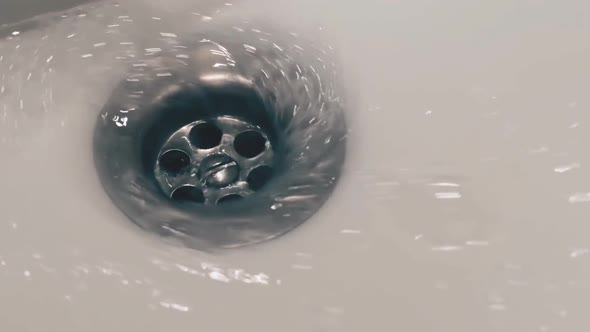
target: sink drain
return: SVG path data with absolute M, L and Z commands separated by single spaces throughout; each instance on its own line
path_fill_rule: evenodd
M 174 132 L 161 148 L 162 152 L 157 159 L 154 172 L 159 185 L 166 194 L 173 199 L 187 200 L 199 203 L 210 204 L 215 204 L 249 196 L 261 189 L 271 179 L 274 162 L 274 155 L 272 145 L 267 135 L 258 127 L 234 117 L 224 116 L 197 121 L 187 125 Z M 183 194 L 189 187 L 193 193 L 190 197 Z
M 203 249 L 235 247 L 264 241 L 285 233 L 307 220 L 323 205 L 336 185 L 344 161 L 346 129 L 342 101 L 335 85 L 335 70 L 323 58 L 327 53 L 315 54 L 313 49 L 303 52 L 301 46 L 279 46 L 252 35 L 222 36 L 213 42 L 209 37 L 189 46 L 190 53 L 179 56 L 179 47 L 172 45 L 160 54 L 134 58 L 127 78 L 117 86 L 98 117 L 94 139 L 95 164 L 103 186 L 112 200 L 133 222 L 150 231 L 177 238 L 192 247 Z M 297 45 L 292 41 L 284 45 Z

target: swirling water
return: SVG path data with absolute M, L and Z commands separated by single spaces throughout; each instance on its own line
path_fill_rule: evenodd
M 316 330 L 357 331 L 364 328 L 419 331 L 585 331 L 588 322 L 585 312 L 588 302 L 588 246 L 589 185 L 586 177 L 588 130 L 588 60 L 589 5 L 583 2 L 503 1 L 476 4 L 467 0 L 386 2 L 296 1 L 193 2 L 176 0 L 164 3 L 155 1 L 98 2 L 69 11 L 41 16 L 27 29 L 4 30 L 0 48 L 0 152 L 2 156 L 0 232 L 0 295 L 6 305 L 1 325 L 8 330 L 160 330 L 171 327 L 253 331 L 264 330 Z M 175 45 L 174 41 L 218 21 L 237 26 L 244 20 L 271 21 L 270 28 L 328 41 L 342 67 L 341 83 L 348 93 L 349 152 L 342 183 L 326 206 L 305 225 L 279 240 L 254 247 L 213 256 L 175 246 L 136 230 L 107 199 L 94 176 L 90 145 L 94 114 L 126 71 L 130 54 L 142 55 Z

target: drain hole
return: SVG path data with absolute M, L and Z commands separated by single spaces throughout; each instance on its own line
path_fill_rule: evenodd
M 170 173 L 178 173 L 188 166 L 189 166 L 190 162 L 190 157 L 185 152 L 178 150 L 170 150 L 161 155 L 159 159 L 159 164 L 162 169 Z
M 259 133 L 255 131 L 245 131 L 236 136 L 234 140 L 234 148 L 238 154 L 244 157 L 248 158 L 252 158 L 260 154 L 265 150 L 266 144 L 266 139 Z
M 247 178 L 247 181 L 251 189 L 256 191 L 259 190 L 265 186 L 271 178 L 273 174 L 273 169 L 268 166 L 259 166 L 250 172 Z
M 187 201 L 199 203 L 204 203 L 204 195 L 202 191 L 194 186 L 187 185 L 178 188 L 172 193 L 171 198 L 175 200 L 183 201 Z
M 217 202 L 217 204 L 223 204 L 237 201 L 242 199 L 243 198 L 241 195 L 235 194 L 231 194 L 220 198 Z
M 180 64 L 174 61 L 176 55 L 173 49 L 162 51 L 146 60 L 147 67 L 130 66 L 121 76 L 130 77 L 157 71 L 164 66 L 178 79 L 164 81 L 144 79 L 132 84 L 123 78 L 117 85 L 101 110 L 97 110 L 93 145 L 95 166 L 104 189 L 115 205 L 138 226 L 161 235 L 174 237 L 187 246 L 207 252 L 211 249 L 234 248 L 270 240 L 288 232 L 312 217 L 328 200 L 341 176 L 346 154 L 347 133 L 345 103 L 341 96 L 339 70 L 331 58 L 332 51 L 306 44 L 304 40 L 276 30 L 262 41 L 252 25 L 230 18 L 216 25 L 224 33 L 219 33 L 215 27 L 198 32 L 197 40 L 186 43 L 188 58 Z M 135 104 L 135 111 L 127 114 L 126 130 L 121 131 L 118 123 L 104 120 L 104 114 L 117 114 Z M 217 66 L 220 54 L 233 54 L 235 68 Z M 238 40 L 248 40 L 257 51 L 249 52 Z M 233 33 L 231 27 L 238 24 L 245 32 Z M 287 39 L 279 52 L 273 44 Z M 141 100 L 137 100 L 139 90 L 144 92 Z M 128 181 L 121 181 L 122 174 Z
M 222 131 L 216 126 L 212 124 L 208 123 L 202 123 L 197 125 L 192 128 L 189 134 L 189 139 L 194 146 L 200 149 L 209 149 L 217 146 L 220 144 L 222 136 Z

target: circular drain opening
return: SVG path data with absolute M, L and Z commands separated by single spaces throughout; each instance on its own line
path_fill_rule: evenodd
M 266 140 L 263 135 L 258 132 L 254 131 L 247 131 L 239 134 L 235 137 L 234 142 L 234 147 L 237 153 L 246 158 L 253 158 L 259 155 L 265 150 L 266 146 Z
M 255 168 L 248 174 L 247 181 L 251 189 L 257 191 L 261 189 L 269 182 L 273 175 L 273 169 L 268 166 L 260 166 Z
M 244 198 L 240 195 L 236 194 L 232 194 L 223 197 L 217 200 L 217 204 L 225 204 L 239 201 L 243 199 Z
M 190 158 L 188 154 L 182 151 L 178 150 L 169 150 L 162 154 L 158 161 L 161 168 L 165 171 L 171 173 L 179 173 L 190 165 Z
M 201 123 L 193 127 L 190 132 L 189 137 L 190 142 L 196 147 L 200 149 L 209 149 L 218 146 L 221 141 L 222 135 L 222 131 L 216 126 L 210 123 Z
M 162 235 L 172 236 L 189 246 L 200 249 L 231 248 L 265 241 L 286 233 L 312 216 L 326 201 L 336 186 L 345 159 L 346 133 L 342 100 L 336 87 L 335 69 L 324 52 L 299 56 L 303 49 L 291 45 L 302 44 L 297 40 L 281 44 L 281 48 L 269 47 L 257 37 L 247 41 L 254 48 L 244 50 L 246 31 L 234 41 L 211 41 L 211 36 L 193 39 L 201 42 L 186 42 L 190 56 L 179 63 L 174 48 L 145 59 L 135 58 L 134 63 L 144 62 L 146 66 L 130 66 L 129 79 L 122 80 L 98 116 L 94 139 L 95 164 L 103 186 L 114 203 L 134 222 L 143 228 Z M 123 117 L 127 120 L 123 129 L 117 120 Z M 163 67 L 170 75 L 158 76 Z M 227 66 L 218 65 L 224 58 L 228 61 Z M 308 52 L 314 52 L 314 47 L 303 47 Z
M 175 200 L 182 201 L 198 203 L 204 203 L 204 195 L 201 189 L 190 185 L 186 185 L 178 188 L 171 193 L 171 198 Z

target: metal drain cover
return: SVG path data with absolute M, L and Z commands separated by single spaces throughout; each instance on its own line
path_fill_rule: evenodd
M 177 238 L 189 246 L 200 249 L 236 247 L 261 242 L 283 234 L 301 224 L 316 212 L 328 198 L 340 176 L 345 156 L 346 129 L 341 98 L 335 86 L 335 70 L 318 56 L 302 53 L 300 47 L 276 47 L 251 40 L 248 45 L 234 42 L 240 36 L 224 37 L 214 41 L 204 38 L 192 45 L 190 55 L 178 59 L 174 45 L 160 54 L 133 60 L 135 65 L 130 67 L 128 77 L 117 86 L 98 117 L 94 139 L 95 165 L 104 188 L 115 204 L 135 223 L 148 230 Z
M 261 168 L 267 170 L 271 175 L 275 160 L 271 142 L 266 134 L 258 127 L 234 117 L 224 116 L 197 121 L 182 127 L 177 131 L 164 143 L 155 165 L 155 177 L 162 190 L 173 199 L 187 199 L 186 195 L 177 193 L 183 193 L 188 186 L 198 199 L 191 201 L 208 204 L 215 204 L 219 202 L 227 202 L 228 197 L 243 198 L 252 195 L 256 191 L 261 189 L 270 179 L 270 175 L 266 178 L 256 177 Z

